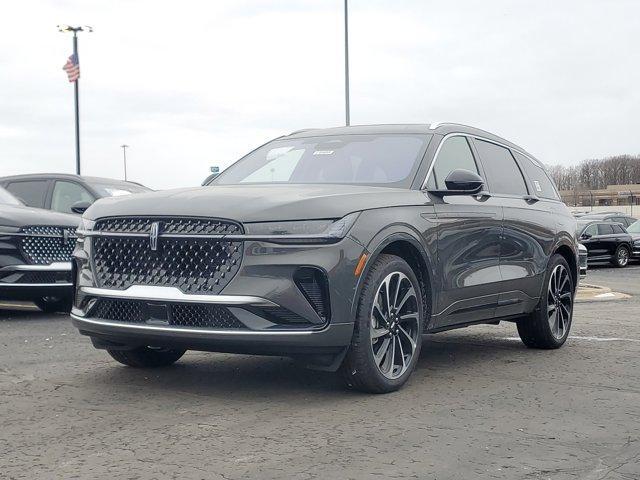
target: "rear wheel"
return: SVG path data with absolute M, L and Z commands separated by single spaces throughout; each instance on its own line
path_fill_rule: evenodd
M 399 389 L 407 380 L 415 368 L 421 349 L 421 339 L 423 328 L 422 297 L 419 283 L 411 267 L 401 258 L 391 255 L 383 254 L 378 257 L 366 277 L 359 302 L 351 346 L 342 366 L 342 372 L 348 384 L 359 390 L 374 393 L 385 393 Z
M 38 308 L 44 312 L 49 313 L 61 312 L 62 313 L 67 313 L 71 312 L 72 302 L 70 298 L 58 297 L 46 296 L 34 300 L 34 302 Z
M 517 322 L 518 332 L 523 343 L 528 347 L 532 348 L 551 349 L 558 348 L 564 344 L 569 334 L 572 320 L 574 285 L 568 264 L 562 255 L 555 254 L 550 260 L 545 277 L 545 290 L 535 311 L 528 316 Z
M 132 350 L 112 350 L 108 349 L 107 352 L 117 361 L 128 366 L 138 368 L 152 368 L 165 366 L 173 364 L 184 355 L 185 350 L 177 349 L 158 348 L 154 347 L 143 346 Z
M 615 266 L 619 268 L 623 268 L 627 266 L 629 261 L 630 256 L 630 252 L 627 246 L 622 245 L 617 248 L 614 258 L 612 262 Z

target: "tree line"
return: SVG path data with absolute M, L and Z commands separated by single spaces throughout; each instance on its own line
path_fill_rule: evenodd
M 573 191 L 604 189 L 609 185 L 640 184 L 640 155 L 619 155 L 600 159 L 590 159 L 584 160 L 577 166 L 566 166 L 558 165 L 547 167 L 559 190 L 575 190 Z

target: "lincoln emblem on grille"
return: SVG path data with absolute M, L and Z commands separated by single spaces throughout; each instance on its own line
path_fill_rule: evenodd
M 158 246 L 159 226 L 160 228 L 159 222 L 153 222 L 151 225 L 150 231 L 149 240 L 150 249 L 153 251 L 157 251 Z
M 63 228 L 62 234 L 63 232 L 63 245 L 65 245 L 65 246 L 69 244 L 69 237 L 70 235 L 68 230 L 64 229 Z

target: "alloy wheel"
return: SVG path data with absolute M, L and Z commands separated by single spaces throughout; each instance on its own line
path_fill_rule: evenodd
M 547 303 L 548 320 L 552 335 L 558 340 L 562 339 L 570 327 L 572 308 L 572 298 L 571 283 L 568 270 L 562 265 L 557 265 L 552 272 L 549 281 Z
M 414 356 L 418 342 L 420 316 L 418 310 L 418 300 L 416 294 L 416 289 L 409 278 L 401 272 L 396 271 L 386 276 L 378 289 L 370 316 L 371 345 L 375 363 L 379 371 L 386 377 L 390 379 L 397 379 L 406 372 Z
M 629 260 L 629 254 L 626 248 L 620 248 L 618 251 L 617 258 L 618 264 L 621 266 L 626 266 Z

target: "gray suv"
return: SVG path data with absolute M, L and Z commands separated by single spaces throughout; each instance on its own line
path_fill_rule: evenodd
M 121 363 L 138 368 L 171 365 L 188 350 L 293 356 L 311 367 L 341 372 L 350 386 L 369 392 L 388 392 L 401 388 L 417 364 L 424 334 L 504 320 L 514 322 L 525 346 L 545 349 L 560 348 L 569 334 L 578 275 L 576 224 L 540 162 L 512 143 L 479 129 L 455 124 L 361 126 L 299 131 L 266 143 L 232 165 L 208 186 L 97 201 L 84 215 L 75 252 L 76 292 L 72 318 L 79 331 Z

